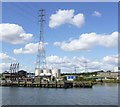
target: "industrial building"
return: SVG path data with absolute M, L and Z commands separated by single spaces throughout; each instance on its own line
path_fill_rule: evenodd
M 97 72 L 97 76 L 102 78 L 106 80 L 109 79 L 117 79 L 118 80 L 120 76 L 120 72 Z
M 59 69 L 46 69 L 38 70 L 38 68 L 35 72 L 35 76 L 37 77 L 46 78 L 50 78 L 50 79 L 54 77 L 56 79 L 60 78 L 61 72 L 61 70 Z
M 74 81 L 77 77 L 78 76 L 72 75 L 67 75 L 65 76 L 68 82 L 69 81 Z

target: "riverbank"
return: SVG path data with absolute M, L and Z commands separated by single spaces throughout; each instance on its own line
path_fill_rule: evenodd
M 103 81 L 99 80 L 101 81 L 96 81 L 96 83 L 120 83 L 120 80 L 101 80 Z

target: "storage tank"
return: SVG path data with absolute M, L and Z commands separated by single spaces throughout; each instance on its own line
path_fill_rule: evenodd
M 49 73 L 53 74 L 52 73 L 52 70 L 50 69 L 49 68 Z
M 35 72 L 35 76 L 39 76 L 40 73 L 38 69 L 36 69 Z
M 47 73 L 46 76 L 51 76 L 52 74 L 51 73 Z
M 39 76 L 43 71 L 43 70 L 36 69 L 35 72 L 35 76 Z
M 44 76 L 44 73 L 40 73 L 40 76 Z
M 43 69 L 43 72 L 46 76 L 49 72 L 49 69 Z
M 60 73 L 61 73 L 60 69 L 52 69 L 52 76 L 57 77 L 55 78 L 60 77 Z

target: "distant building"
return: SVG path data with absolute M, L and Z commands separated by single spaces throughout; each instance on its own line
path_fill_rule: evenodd
M 97 72 L 97 76 L 105 79 L 119 79 L 120 76 L 120 72 Z
M 67 82 L 68 81 L 72 81 L 76 79 L 78 77 L 74 75 L 66 75 Z
M 114 67 L 113 72 L 120 72 L 119 68 L 118 67 Z
M 7 71 L 3 72 L 2 74 L 2 78 L 6 79 L 7 80 L 14 80 L 15 81 L 19 79 L 17 78 L 27 77 L 27 72 L 23 70 L 21 70 L 19 71 L 14 73 L 10 73 Z
M 19 71 L 18 72 L 18 76 L 21 77 L 27 77 L 27 71 L 21 70 Z
M 18 78 L 18 74 L 16 73 L 10 73 L 6 71 L 2 73 L 2 77 L 7 80 L 17 80 Z
M 35 78 L 33 77 L 35 77 L 35 73 L 27 73 L 27 77 Z
M 2 77 L 6 79 L 10 79 L 10 73 L 7 71 L 6 71 L 2 73 Z

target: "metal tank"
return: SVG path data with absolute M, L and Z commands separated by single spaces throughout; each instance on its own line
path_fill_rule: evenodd
M 41 73 L 43 73 L 43 70 L 40 70 L 36 69 L 35 72 L 35 76 L 40 76 Z
M 49 70 L 47 69 L 43 69 L 43 73 L 46 75 L 48 72 L 49 74 Z
M 60 77 L 61 72 L 60 69 L 52 69 L 52 76 L 56 77 L 56 78 Z

